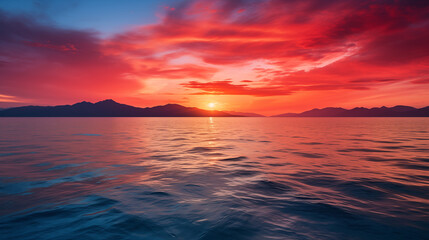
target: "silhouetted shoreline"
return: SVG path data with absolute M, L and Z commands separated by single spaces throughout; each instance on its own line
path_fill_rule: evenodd
M 408 106 L 403 106 L 399 105 L 394 107 L 389 108 L 384 106 L 379 108 L 370 108 L 357 107 L 349 110 L 342 108 L 334 108 L 330 107 L 321 109 L 314 109 L 300 113 L 288 113 L 276 115 L 272 117 L 429 117 L 429 107 L 420 108 L 416 108 Z
M 109 99 L 94 103 L 84 101 L 71 105 L 47 106 L 27 106 L 4 109 L 0 109 L 0 117 L 266 117 L 255 113 L 247 113 L 231 111 L 206 110 L 193 107 L 187 107 L 177 104 L 168 104 L 160 106 L 141 108 L 115 102 L 114 100 Z M 429 117 L 429 107 L 419 108 L 398 105 L 394 107 L 367 108 L 357 107 L 352 109 L 336 108 L 331 107 L 320 109 L 314 109 L 300 113 L 288 113 L 271 116 L 272 117 Z

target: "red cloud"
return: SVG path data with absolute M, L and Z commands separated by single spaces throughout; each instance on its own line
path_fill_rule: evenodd
M 412 81 L 412 83 L 419 84 L 429 84 L 429 78 L 425 78 L 427 79 L 420 79 Z
M 197 89 L 204 91 L 202 92 L 192 93 L 198 95 L 202 94 L 219 95 L 241 95 L 262 96 L 269 96 L 288 95 L 291 93 L 289 90 L 276 87 L 250 87 L 245 84 L 234 84 L 230 81 L 216 81 L 204 83 L 199 82 L 195 81 L 191 81 L 182 85 L 188 88 Z
M 427 66 L 429 59 L 429 35 L 427 29 L 429 25 L 429 3 L 425 1 L 383 1 L 379 0 L 369 1 L 337 0 L 321 1 L 317 0 L 301 1 L 291 1 L 273 0 L 259 1 L 196 0 L 183 2 L 174 12 L 168 12 L 161 23 L 136 29 L 131 32 L 121 34 L 106 42 L 106 47 L 116 54 L 121 54 L 148 59 L 164 51 L 176 51 L 180 50 L 180 54 L 194 56 L 221 68 L 226 65 L 244 64 L 248 62 L 263 59 L 276 66 L 276 70 L 255 68 L 258 75 L 256 79 L 272 86 L 285 88 L 287 93 L 308 90 L 352 89 L 363 90 L 391 83 L 408 81 L 428 75 Z M 246 92 L 257 96 L 243 86 L 224 82 L 214 81 L 213 86 L 222 83 L 222 92 L 218 88 L 217 94 L 242 94 Z M 159 69 L 170 68 L 168 57 L 160 60 Z M 207 78 L 210 74 L 189 77 Z M 216 70 L 212 69 L 206 71 L 214 74 Z M 186 87 L 196 86 L 191 84 Z M 200 85 L 206 87 L 211 85 Z
M 272 86 L 260 86 L 254 87 L 244 84 L 233 84 L 232 81 L 217 81 L 205 82 L 189 81 L 191 82 L 180 84 L 187 88 L 202 90 L 202 92 L 191 93 L 197 95 L 246 95 L 259 97 L 276 96 L 280 96 L 289 95 L 295 92 L 300 91 L 308 91 L 331 90 L 345 89 L 360 90 L 365 90 L 369 89 L 365 85 L 352 83 L 315 83 L 308 85 L 303 85 L 296 82 L 290 82 L 286 85 L 281 85 L 282 83 L 278 85 L 272 84 Z

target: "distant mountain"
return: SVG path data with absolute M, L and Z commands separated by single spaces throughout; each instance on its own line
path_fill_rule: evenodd
M 265 116 L 260 114 L 252 113 L 241 112 L 231 111 L 224 111 L 222 112 L 227 113 L 233 115 L 247 117 L 267 117 Z
M 379 108 L 367 108 L 359 107 L 348 110 L 343 108 L 334 108 L 330 107 L 321 109 L 314 109 L 300 113 L 288 113 L 272 116 L 275 117 L 429 117 L 429 106 L 420 109 L 412 107 L 399 105 L 394 107 L 389 108 L 384 106 Z
M 49 106 L 28 106 L 11 108 L 0 111 L 0 117 L 206 117 L 210 116 L 215 117 L 237 117 L 239 116 L 217 111 L 204 110 L 192 107 L 186 107 L 176 104 L 169 104 L 161 106 L 143 108 L 135 107 L 129 105 L 121 104 L 109 99 L 95 103 L 86 102 L 82 102 L 71 105 Z

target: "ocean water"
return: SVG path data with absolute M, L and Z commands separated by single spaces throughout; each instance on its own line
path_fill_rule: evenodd
M 0 123 L 0 239 L 146 239 L 150 240 L 165 239 L 258 239 L 429 239 L 429 118 L 1 118 Z

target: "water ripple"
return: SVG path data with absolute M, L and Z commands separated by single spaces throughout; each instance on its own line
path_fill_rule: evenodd
M 60 118 L 0 119 L 0 239 L 133 239 L 263 239 L 363 239 L 367 240 L 390 239 L 426 239 L 429 234 L 429 136 L 429 119 L 351 118 L 344 119 L 318 118 L 306 119 L 260 118 Z

